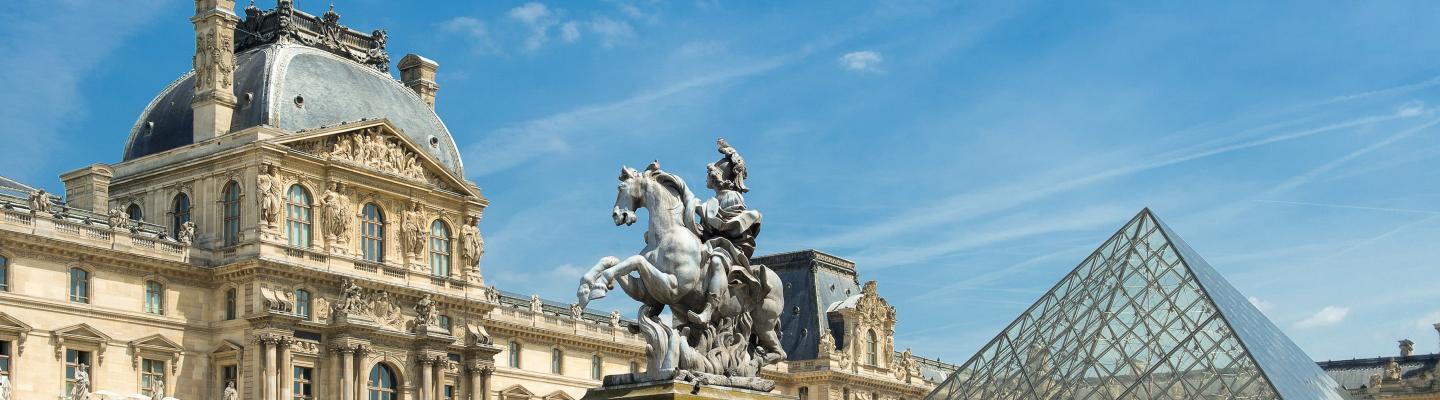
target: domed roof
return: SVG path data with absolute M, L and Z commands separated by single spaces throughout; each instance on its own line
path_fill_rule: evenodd
M 367 119 L 386 118 L 414 142 L 419 144 L 446 168 L 463 177 L 463 166 L 453 139 L 441 120 L 415 93 L 387 74 L 376 69 L 335 55 L 323 50 L 291 43 L 277 43 L 256 47 L 236 55 L 233 88 L 237 101 L 230 132 L 261 125 L 277 127 L 290 133 Z M 193 69 L 168 86 L 147 106 L 132 129 L 123 157 L 125 161 L 193 144 L 193 117 L 191 106 L 195 78 Z

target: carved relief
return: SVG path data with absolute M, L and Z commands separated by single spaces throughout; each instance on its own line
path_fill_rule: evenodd
M 192 60 L 196 76 L 196 91 L 217 89 L 226 90 L 232 87 L 231 77 L 234 68 L 230 60 L 233 56 L 232 37 L 230 33 L 222 31 L 218 35 L 213 31 L 202 34 L 197 34 L 196 41 L 197 48 Z
M 438 186 L 445 186 L 436 175 L 427 172 L 423 166 L 422 156 L 397 137 L 383 131 L 381 127 L 376 126 L 363 129 L 357 132 L 343 133 L 322 138 L 286 144 L 294 149 L 324 157 L 334 161 L 358 165 L 379 172 L 411 180 Z
M 583 316 L 584 309 L 581 305 L 577 304 L 570 304 L 569 310 L 571 318 L 576 320 L 580 320 Z
M 438 327 L 438 313 L 434 306 L 431 296 L 429 293 L 423 295 L 413 308 L 416 313 L 414 324 L 419 330 L 419 327 Z
M 127 214 L 122 210 L 118 208 L 112 208 L 108 213 L 108 223 L 111 228 L 120 230 L 127 229 L 130 221 Z
M 31 213 L 53 213 L 52 208 L 48 195 L 45 190 L 41 189 L 31 192 L 28 199 Z
M 176 233 L 176 237 L 179 242 L 184 245 L 191 245 L 194 238 L 196 229 L 195 224 L 191 221 L 187 221 L 182 224 L 179 232 Z

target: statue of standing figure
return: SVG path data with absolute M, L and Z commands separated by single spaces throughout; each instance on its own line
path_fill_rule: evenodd
M 192 244 L 194 238 L 196 233 L 195 223 L 191 221 L 187 221 L 182 224 L 180 231 L 175 235 L 180 244 L 188 245 Z
M 164 380 L 157 377 L 151 379 L 150 384 L 149 390 L 151 394 L 151 399 L 161 399 L 165 398 L 165 385 Z
M 40 189 L 29 194 L 28 200 L 31 213 L 52 213 L 52 205 L 49 200 L 49 196 L 44 189 Z
M 238 400 L 238 393 L 235 387 L 234 381 L 228 381 L 227 386 L 222 395 L 222 400 Z
M 257 198 L 259 205 L 261 220 L 269 230 L 279 229 L 280 225 L 279 217 L 283 203 L 279 186 L 280 184 L 275 165 L 263 165 L 257 179 Z
M 431 295 L 427 293 L 423 295 L 419 301 L 415 305 L 414 309 L 416 313 L 415 324 L 417 328 L 424 327 L 438 326 L 438 314 L 433 304 Z
M 423 210 L 421 204 L 417 201 L 411 201 L 411 207 L 404 212 L 401 232 L 406 249 L 409 252 L 412 259 L 420 259 L 423 253 L 424 243 L 427 236 L 426 226 L 423 221 Z
M 12 390 L 8 375 L 0 375 L 0 400 L 11 400 L 11 396 Z
M 326 192 L 322 195 L 323 213 L 323 220 L 326 236 L 329 242 L 342 245 L 349 242 L 348 232 L 350 225 L 350 203 L 348 198 L 342 193 L 343 187 L 339 182 L 332 182 Z
M 635 224 L 639 208 L 650 209 L 644 249 L 627 258 L 604 257 L 582 277 L 577 293 L 580 307 L 607 295 L 617 282 L 626 294 L 640 302 L 639 315 L 631 329 L 643 337 L 649 350 L 646 373 L 629 377 L 632 382 L 678 378 L 707 384 L 770 391 L 776 383 L 759 377 L 761 367 L 786 359 L 779 340 L 779 314 L 783 307 L 783 284 L 772 268 L 750 263 L 761 221 L 760 212 L 748 208 L 744 199 L 748 169 L 739 153 L 723 139 L 716 140 L 721 159 L 707 166 L 707 184 L 716 194 L 702 204 L 679 176 L 663 171 L 657 160 L 642 171 L 622 167 L 612 219 L 617 226 Z M 660 322 L 659 317 L 666 306 L 674 317 L 671 323 Z
M 460 244 L 460 257 L 462 265 L 466 270 L 468 276 L 474 278 L 479 276 L 478 264 L 483 253 L 483 247 L 484 243 L 478 230 L 478 222 L 479 218 L 471 216 L 465 218 L 465 224 L 461 227 Z
M 84 364 L 78 364 L 75 368 L 72 388 L 68 396 L 68 400 L 89 400 L 91 395 L 90 390 L 90 380 L 88 372 L 88 365 Z

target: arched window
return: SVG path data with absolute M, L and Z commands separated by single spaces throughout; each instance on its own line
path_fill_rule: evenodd
M 225 320 L 234 320 L 237 316 L 237 289 L 231 288 L 225 291 Z
M 0 255 L 0 291 L 9 291 L 8 282 L 8 259 L 4 255 Z
M 312 306 L 311 293 L 303 289 L 295 291 L 295 313 L 306 320 L 310 319 L 312 312 Z
M 289 189 L 287 197 L 287 209 L 286 222 L 290 246 L 306 248 L 311 246 L 311 237 L 313 216 L 312 209 L 312 197 L 308 191 L 298 183 Z
M 450 276 L 450 260 L 451 246 L 450 231 L 447 225 L 441 220 L 437 220 L 432 223 L 430 243 L 430 261 L 432 268 L 432 272 L 435 276 L 446 277 Z
M 560 348 L 552 349 L 552 353 L 551 372 L 554 374 L 563 374 L 563 352 Z
M 519 342 L 512 341 L 509 345 L 509 366 L 517 369 L 521 367 L 521 355 L 522 347 Z
M 600 380 L 602 376 L 603 365 L 602 358 L 598 355 L 593 355 L 591 361 L 591 378 L 594 380 Z
M 129 218 L 133 221 L 143 221 L 143 213 L 140 206 L 132 203 L 127 207 L 126 212 Z
M 237 182 L 231 181 L 224 187 L 222 195 L 223 223 L 223 244 L 226 246 L 232 246 L 238 244 L 240 233 L 240 216 L 241 212 L 240 195 L 240 187 Z
M 145 285 L 145 312 L 153 314 L 164 315 L 164 286 L 160 282 L 154 281 L 147 281 Z
M 876 333 L 873 329 L 868 331 L 868 336 L 867 351 L 866 355 L 869 365 L 878 366 L 878 338 Z
M 190 212 L 191 208 L 189 196 L 184 193 L 178 193 L 173 200 L 171 232 L 172 235 L 178 235 L 184 223 L 191 221 L 191 216 Z
M 398 400 L 396 376 L 393 371 L 385 364 L 377 364 L 370 373 L 368 382 L 369 400 Z
M 384 262 L 384 245 L 385 223 L 384 215 L 378 206 L 373 203 L 366 203 L 362 211 L 361 220 L 361 238 L 362 254 L 365 261 L 378 262 Z
M 809 392 L 808 387 L 803 387 L 803 386 L 798 389 L 797 393 L 798 397 L 798 400 L 808 400 Z
M 89 271 L 76 267 L 70 269 L 70 300 L 73 302 L 84 303 L 88 303 L 90 299 L 90 276 Z

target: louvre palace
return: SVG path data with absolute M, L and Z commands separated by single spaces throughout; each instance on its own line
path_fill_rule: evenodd
M 197 0 L 192 19 L 195 41 L 192 69 L 162 89 L 138 115 L 119 163 L 87 165 L 61 175 L 65 193 L 46 193 L 39 183 L 0 178 L 0 395 L 8 399 L 121 399 L 566 400 L 580 398 L 606 376 L 643 370 L 646 347 L 632 331 L 633 316 L 581 307 L 572 299 L 546 299 L 481 275 L 485 249 L 481 223 L 489 202 L 477 183 L 468 180 L 453 138 L 433 108 L 439 94 L 438 62 L 412 53 L 392 60 L 385 30 L 358 30 L 341 24 L 338 10 L 309 14 L 290 0 L 279 0 L 269 10 L 228 0 Z M 766 366 L 760 375 L 777 383 L 774 392 L 805 399 L 919 400 L 956 367 L 896 348 L 893 338 L 898 312 L 885 301 L 876 282 L 861 282 L 855 263 L 820 251 L 806 250 L 754 258 L 783 274 L 793 312 L 783 314 L 785 361 Z
M 192 18 L 195 41 L 190 70 L 159 91 L 138 114 L 118 164 L 94 163 L 59 175 L 65 193 L 46 193 L 47 182 L 22 182 L 0 176 L 0 399 L 361 400 L 574 400 L 625 377 L 643 376 L 655 361 L 654 315 L 587 308 L 583 299 L 549 299 L 483 276 L 485 192 L 465 175 L 464 159 L 434 106 L 442 100 L 438 61 L 412 53 L 392 60 L 385 29 L 346 27 L 334 7 L 315 15 L 286 0 L 238 8 L 235 0 L 196 0 Z M 775 358 L 749 364 L 760 394 L 803 400 L 1140 399 L 1440 399 L 1440 354 L 1413 354 L 1413 341 L 1399 337 L 1399 355 L 1316 363 L 1158 217 L 1147 208 L 1122 226 L 973 356 L 956 366 L 896 346 L 894 332 L 903 314 L 882 297 L 882 282 L 862 280 L 856 262 L 811 248 L 751 257 L 755 244 L 741 245 L 745 266 L 759 265 L 779 304 L 769 304 L 766 350 L 740 340 L 737 352 Z M 737 155 L 721 140 L 729 174 L 745 170 Z M 624 171 L 634 178 L 660 176 L 658 163 L 645 171 Z M 707 309 L 692 319 L 728 321 Z M 728 378 L 733 370 L 710 364 L 712 375 Z M 603 297 L 611 281 L 589 286 Z M 731 218 L 733 204 L 715 213 Z M 700 308 L 721 302 L 705 297 Z

